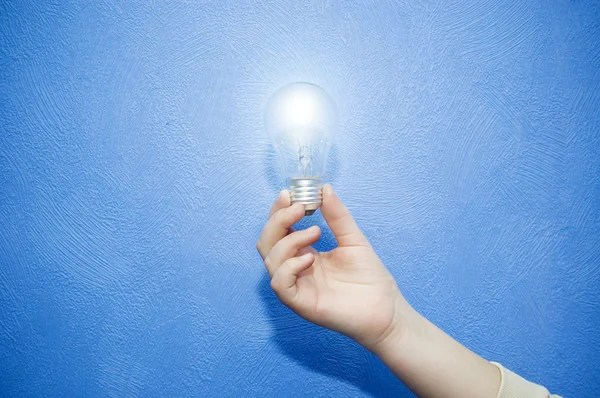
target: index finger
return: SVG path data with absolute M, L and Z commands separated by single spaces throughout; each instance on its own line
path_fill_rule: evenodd
M 279 210 L 291 206 L 291 200 L 290 196 L 289 191 L 284 189 L 280 193 L 278 197 L 272 206 L 270 210 L 269 217 L 270 218 Z M 293 227 L 288 227 L 288 233 L 295 232 Z
M 269 218 L 276 212 L 281 209 L 287 207 L 291 206 L 290 194 L 289 196 L 289 191 L 285 190 L 282 190 L 270 209 Z
M 271 207 L 268 220 L 278 211 L 285 208 L 290 207 L 291 201 L 289 191 L 285 190 L 281 191 Z M 256 249 L 264 260 L 271 248 L 266 246 L 264 241 L 265 239 L 265 232 L 266 226 L 265 226 L 256 244 Z

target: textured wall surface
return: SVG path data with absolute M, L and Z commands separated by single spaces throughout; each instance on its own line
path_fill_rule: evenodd
M 308 324 L 277 303 L 254 245 L 273 197 L 282 186 L 262 123 L 264 102 L 275 89 L 290 81 L 309 80 L 326 88 L 338 101 L 342 123 L 327 174 L 414 307 L 470 348 L 565 396 L 588 397 L 598 393 L 600 354 L 600 5 L 593 1 L 410 1 L 344 2 L 112 1 L 21 2 L 8 0 L 0 4 L 0 394 L 4 396 L 412 396 L 377 359 L 346 338 Z M 333 238 L 326 233 L 318 247 L 332 248 Z M 318 214 L 304 223 L 324 223 Z

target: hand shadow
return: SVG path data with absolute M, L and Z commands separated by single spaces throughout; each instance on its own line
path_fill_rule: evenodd
M 373 397 L 415 397 L 412 393 L 391 373 L 379 359 L 356 343 L 343 335 L 327 330 L 304 320 L 283 305 L 277 298 L 270 287 L 270 281 L 266 272 L 264 277 L 258 285 L 257 289 L 265 307 L 274 334 L 272 340 L 280 351 L 302 366 L 340 380 L 345 383 L 350 383 L 359 388 L 365 393 Z M 316 250 L 323 251 L 331 250 L 336 247 L 335 239 L 325 224 L 319 212 L 319 216 L 305 217 L 296 227 L 304 228 L 313 224 L 320 225 L 323 232 L 320 241 L 314 245 Z

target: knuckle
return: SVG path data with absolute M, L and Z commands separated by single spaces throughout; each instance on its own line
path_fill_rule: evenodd
M 277 293 L 281 291 L 281 284 L 278 280 L 277 278 L 273 278 L 270 284 L 273 291 Z
M 272 262 L 270 257 L 268 255 L 266 258 L 265 256 L 264 262 L 265 266 L 269 269 L 271 266 L 271 262 Z
M 256 243 L 256 249 L 262 256 L 266 251 L 266 247 L 262 237 L 260 237 Z

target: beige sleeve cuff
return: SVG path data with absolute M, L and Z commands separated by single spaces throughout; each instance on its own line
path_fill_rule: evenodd
M 556 395 L 551 395 L 547 389 L 537 384 L 528 381 L 516 374 L 505 368 L 501 365 L 495 362 L 491 362 L 500 370 L 501 376 L 501 383 L 497 398 L 561 398 Z

